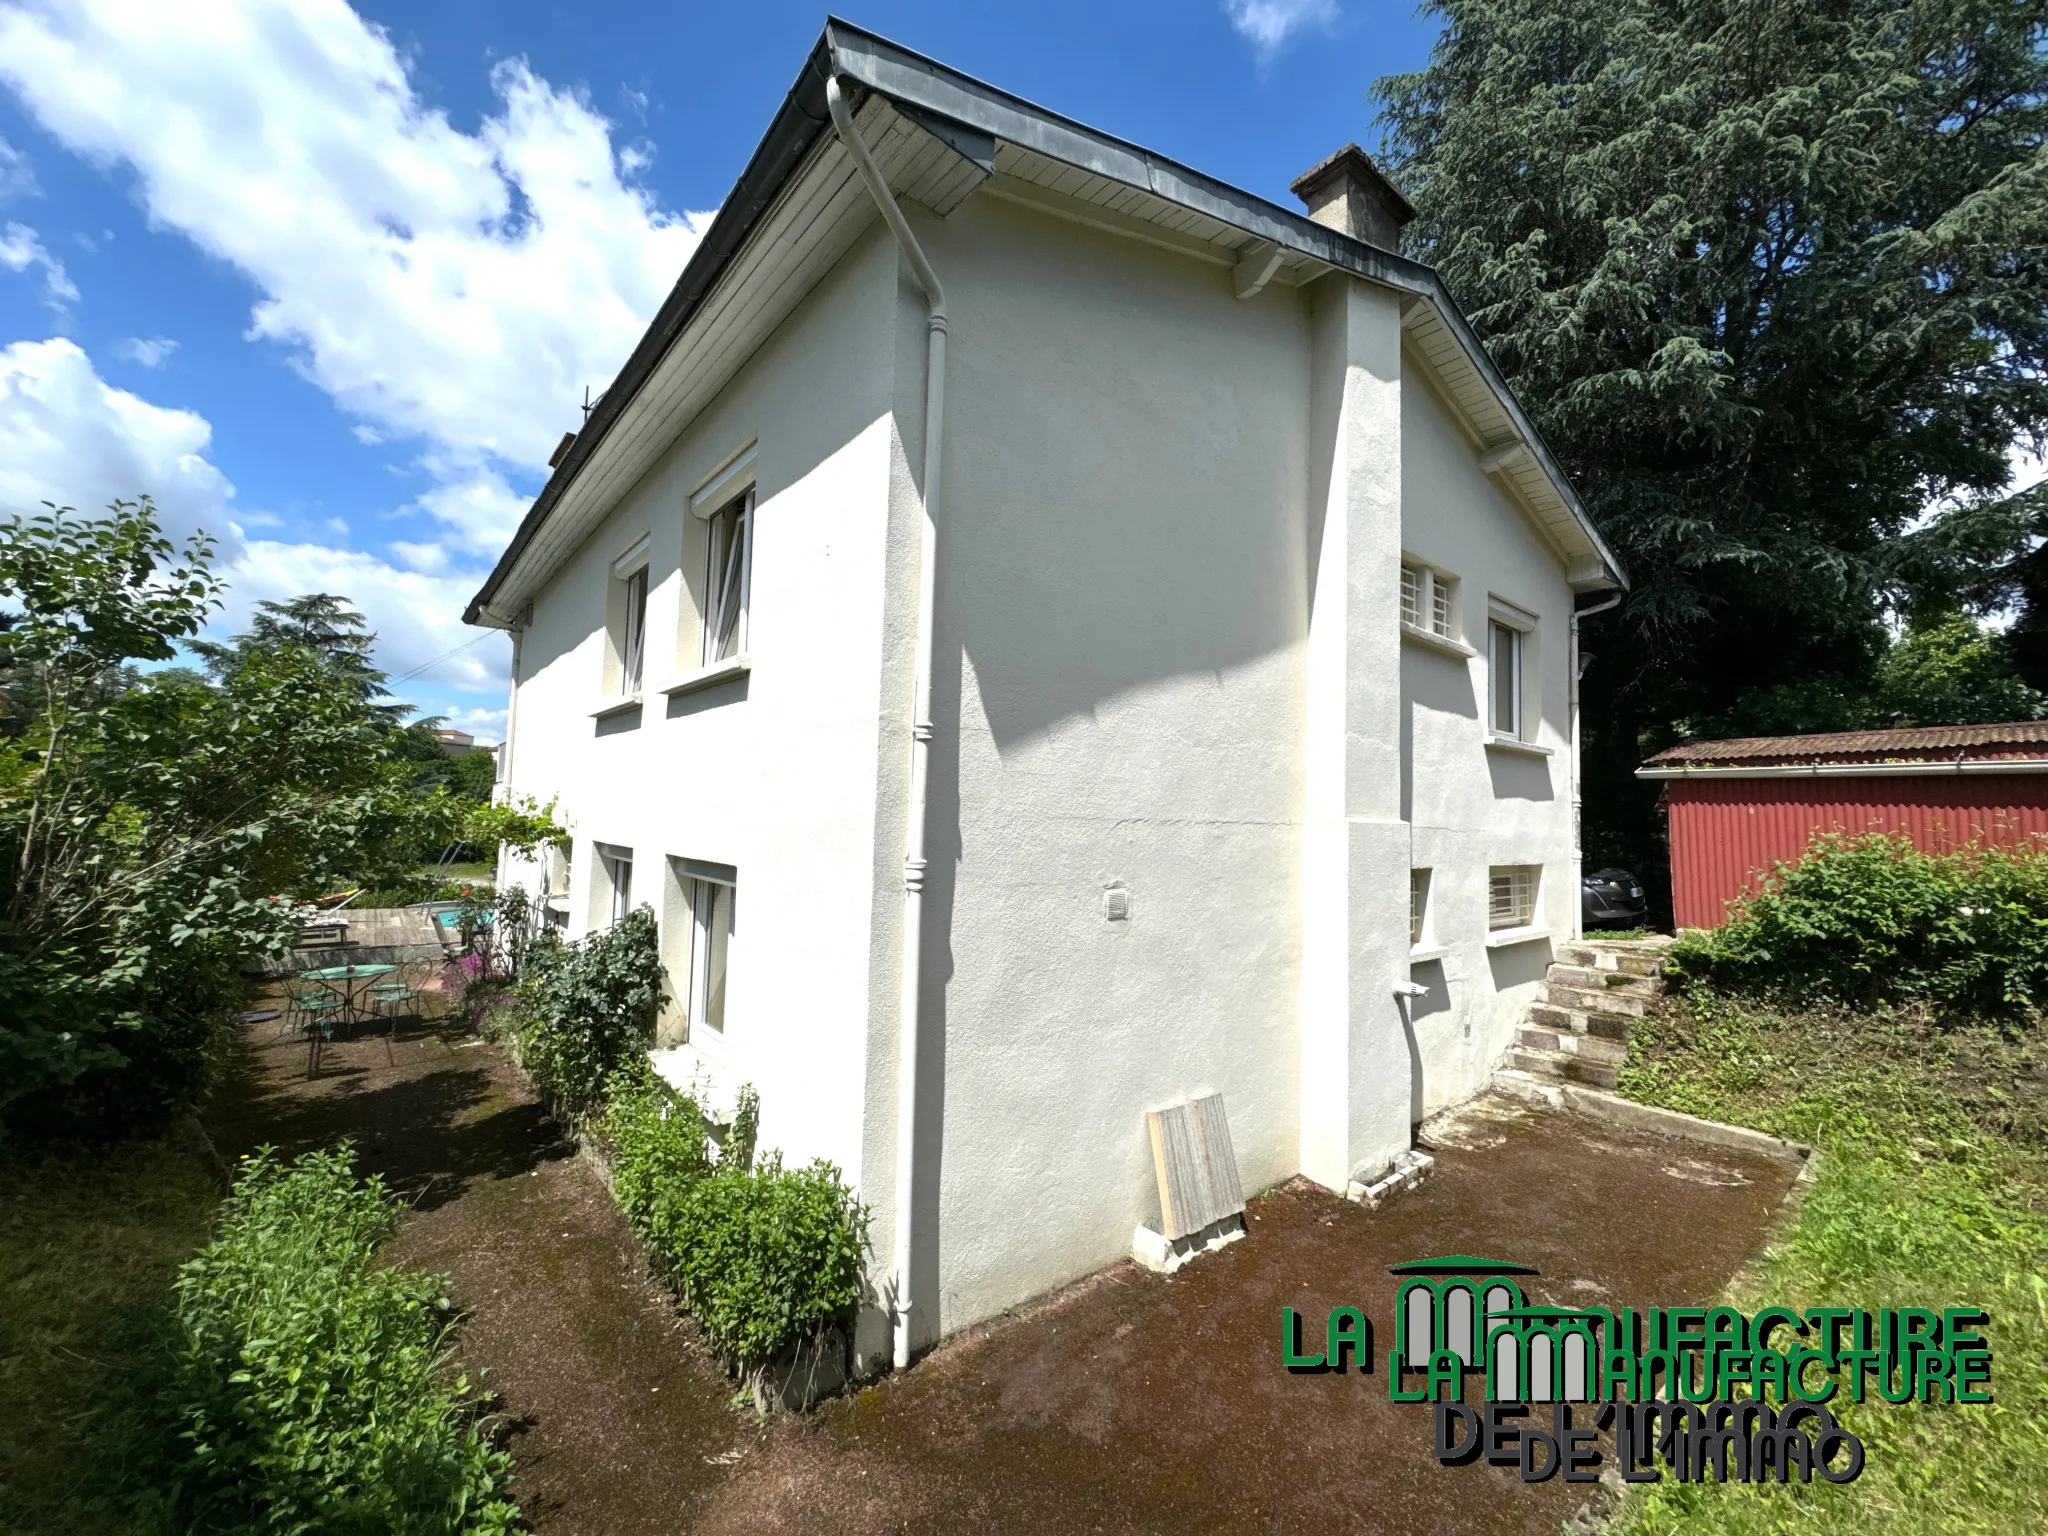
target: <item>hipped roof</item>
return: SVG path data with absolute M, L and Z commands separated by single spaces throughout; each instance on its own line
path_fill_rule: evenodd
M 1281 257 L 1273 282 L 1297 286 L 1339 269 L 1401 293 L 1405 341 L 1422 356 L 1500 480 L 1552 543 L 1576 591 L 1626 586 L 1626 577 L 1555 461 L 1433 269 L 1345 235 L 1161 156 L 1045 110 L 835 18 L 830 21 L 737 183 L 632 354 L 587 419 L 464 615 L 467 623 L 512 627 L 529 600 L 877 215 L 847 153 L 830 130 L 824 83 L 836 74 L 893 190 L 944 215 L 982 185 L 1059 217 L 1116 231 L 1222 266 Z

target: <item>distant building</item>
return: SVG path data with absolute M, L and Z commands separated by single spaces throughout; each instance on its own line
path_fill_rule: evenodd
M 497 752 L 496 745 L 489 743 L 478 743 L 472 734 L 451 728 L 441 728 L 434 732 L 435 740 L 451 756 L 464 756 L 475 751 Z
M 1797 862 L 1816 836 L 1832 833 L 1905 835 L 1920 849 L 1937 853 L 1972 843 L 2003 846 L 2048 837 L 2048 721 L 2020 722 L 1688 742 L 1659 753 L 1637 771 L 1640 778 L 1663 781 L 1669 831 L 1673 908 L 1678 926 L 1712 928 L 1725 920 L 1729 902 L 1755 891 L 1776 864 Z

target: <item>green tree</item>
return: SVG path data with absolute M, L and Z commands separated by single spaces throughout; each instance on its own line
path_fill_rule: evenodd
M 2005 501 L 2007 448 L 2048 426 L 2048 163 L 2044 163 L 2044 4 L 2032 0 L 1432 0 L 1445 27 L 1426 70 L 1378 82 L 1388 157 L 1417 208 L 1414 251 L 1437 266 L 1629 569 L 1636 586 L 1618 612 L 1589 622 L 1587 828 L 1594 857 L 1650 862 L 1653 799 L 1629 777 L 1641 756 L 1673 739 L 1680 721 L 1726 717 L 1746 695 L 1788 685 L 1820 695 L 1868 692 L 1885 657 L 1884 607 L 1945 607 L 1984 569 L 2007 566 L 2033 543 L 2029 508 Z M 1925 508 L 1943 500 L 1954 510 L 1934 528 L 1913 531 Z
M 325 593 L 300 594 L 284 603 L 261 599 L 256 605 L 247 631 L 226 642 L 193 641 L 186 647 L 203 658 L 216 675 L 258 650 L 292 647 L 315 652 L 334 676 L 350 681 L 374 720 L 396 727 L 412 707 L 390 700 L 386 674 L 373 663 L 376 635 L 346 597 Z
M 132 663 L 169 660 L 218 604 L 221 587 L 203 537 L 175 551 L 146 501 L 115 504 L 104 519 L 77 519 L 68 508 L 0 524 L 0 688 L 9 700 L 10 733 L 0 740 L 0 1123 L 81 1130 L 144 1128 L 188 1101 L 199 1085 L 215 1026 L 241 995 L 240 967 L 252 953 L 286 943 L 303 916 L 295 900 L 349 877 L 409 869 L 420 845 L 452 836 L 457 813 L 445 796 L 418 794 L 353 670 L 318 647 L 287 638 L 209 656 L 210 680 L 178 667 L 138 677 Z

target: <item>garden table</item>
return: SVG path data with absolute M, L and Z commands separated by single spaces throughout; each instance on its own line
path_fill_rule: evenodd
M 302 979 L 318 982 L 335 991 L 337 983 L 343 1000 L 344 1023 L 352 1027 L 362 1021 L 356 1002 L 358 990 L 378 978 L 395 973 L 398 968 L 395 964 L 377 963 L 373 964 L 354 964 L 310 970 L 299 973 Z

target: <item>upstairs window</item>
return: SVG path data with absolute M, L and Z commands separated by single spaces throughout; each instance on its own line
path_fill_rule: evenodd
M 1419 564 L 1404 564 L 1401 568 L 1400 620 L 1406 626 L 1445 640 L 1454 639 L 1454 605 L 1455 579 L 1430 567 Z
M 620 692 L 628 697 L 642 692 L 645 653 L 648 571 L 644 565 L 626 577 L 623 604 L 620 665 L 621 669 Z
M 605 617 L 607 647 L 605 685 L 608 695 L 629 700 L 640 696 L 644 680 L 649 579 L 649 538 L 643 537 L 612 563 Z
M 1519 630 L 1496 620 L 1490 623 L 1490 725 L 1495 735 L 1520 739 L 1522 732 L 1523 633 Z
M 710 665 L 743 654 L 747 647 L 748 592 L 750 584 L 754 494 L 751 488 L 707 517 L 707 566 L 703 664 Z
M 1429 899 L 1431 884 L 1431 869 L 1411 869 L 1410 912 L 1410 948 L 1419 948 L 1424 944 L 1428 929 Z
M 1494 866 L 1489 871 L 1489 931 L 1496 931 L 1526 927 L 1533 924 L 1540 871 L 1538 866 Z

